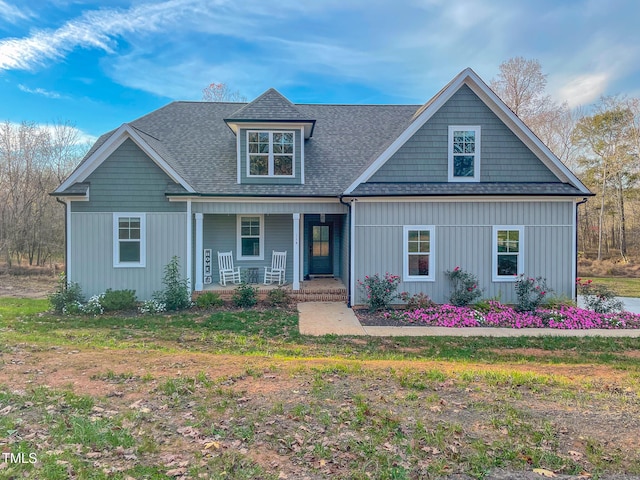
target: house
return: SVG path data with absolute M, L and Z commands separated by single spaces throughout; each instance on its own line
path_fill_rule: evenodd
M 52 193 L 66 204 L 67 279 L 79 283 L 87 295 L 110 289 L 136 289 L 139 298 L 146 298 L 161 287 L 163 267 L 176 254 L 194 291 L 206 290 L 218 281 L 216 252 L 232 251 L 235 265 L 246 271 L 270 265 L 272 251 L 287 251 L 286 280 L 296 292 L 307 277 L 326 275 L 341 279 L 348 290 L 350 304 L 365 303 L 357 281 L 368 275 L 389 272 L 401 276 L 400 291 L 423 292 L 438 302 L 445 302 L 451 288 L 444 272 L 458 266 L 477 275 L 486 296 L 513 302 L 515 275 L 543 276 L 556 293 L 573 297 L 576 272 L 576 207 L 592 193 L 579 181 L 471 69 L 464 70 L 425 105 L 328 105 L 294 104 L 272 88 L 250 103 L 174 102 L 100 137 L 74 172 Z

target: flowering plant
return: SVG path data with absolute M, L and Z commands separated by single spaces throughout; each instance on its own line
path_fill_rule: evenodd
M 583 281 L 581 278 L 577 278 L 576 283 L 579 294 L 583 296 L 585 305 L 588 309 L 600 313 L 609 313 L 622 310 L 623 306 L 622 301 L 616 298 L 616 292 L 607 286 L 600 284 L 594 284 L 591 279 Z
M 367 296 L 367 303 L 370 311 L 374 311 L 386 309 L 394 299 L 398 297 L 396 293 L 400 281 L 400 277 L 387 272 L 382 279 L 377 273 L 371 276 L 366 275 L 364 281 L 358 280 L 358 284 Z
M 482 295 L 482 290 L 478 288 L 478 280 L 475 275 L 465 271 L 458 266 L 457 266 L 451 271 L 444 271 L 453 285 L 453 289 L 449 298 L 450 303 L 455 306 L 463 306 L 471 303 Z
M 546 284 L 546 280 L 541 277 L 534 278 L 530 277 L 525 277 L 523 274 L 518 276 L 515 285 L 515 290 L 517 297 L 517 310 L 525 312 L 523 311 L 533 312 L 538 308 L 544 299 L 545 295 L 552 291 Z

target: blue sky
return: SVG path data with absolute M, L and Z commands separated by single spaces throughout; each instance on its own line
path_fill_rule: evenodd
M 465 67 L 471 67 L 489 83 L 503 61 L 516 56 L 539 60 L 548 76 L 547 94 L 572 106 L 589 105 L 603 95 L 640 96 L 640 3 L 635 0 L 263 0 L 124 0 L 102 1 L 80 0 L 0 0 L 0 121 L 48 123 L 59 120 L 70 120 L 90 139 L 174 100 L 201 100 L 203 88 L 211 82 L 223 82 L 251 99 L 273 86 L 295 103 L 424 103 Z

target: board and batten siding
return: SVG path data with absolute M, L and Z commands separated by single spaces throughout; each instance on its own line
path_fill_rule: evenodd
M 186 212 L 186 202 L 169 202 L 165 195 L 168 183 L 173 181 L 131 140 L 127 139 L 99 166 L 88 177 L 85 181 L 90 182 L 89 195 L 89 201 L 83 202 L 78 201 L 72 202 L 72 212 Z
M 153 292 L 162 289 L 163 268 L 174 255 L 179 257 L 182 277 L 186 277 L 186 213 L 146 213 L 146 266 L 141 268 L 113 268 L 113 214 L 109 212 L 73 213 L 71 216 L 71 280 L 78 283 L 86 297 L 102 293 L 109 288 L 116 290 L 127 289 L 135 289 L 138 300 L 145 300 L 151 298 Z
M 203 220 L 203 249 L 212 249 L 212 283 L 219 283 L 219 273 L 217 252 L 233 252 L 234 266 L 240 267 L 242 273 L 248 268 L 259 268 L 259 281 L 262 282 L 264 278 L 264 267 L 271 266 L 272 256 L 272 251 L 287 251 L 285 279 L 287 283 L 291 283 L 293 279 L 293 215 L 275 214 L 264 215 L 264 253 L 264 260 L 239 260 L 237 248 L 237 214 L 205 214 Z
M 526 146 L 484 103 L 469 87 L 463 86 L 367 181 L 372 182 L 448 182 L 448 126 L 481 126 L 481 135 L 480 182 L 556 182 L 560 181 Z
M 573 200 L 519 202 L 499 201 L 467 202 L 358 202 L 355 229 L 355 280 L 362 279 L 367 275 L 391 273 L 403 276 L 403 225 L 435 225 L 435 247 L 432 258 L 435 274 L 435 282 L 401 282 L 398 291 L 413 293 L 423 292 L 439 303 L 446 303 L 450 292 L 450 283 L 444 272 L 457 266 L 477 276 L 485 298 L 498 297 L 504 302 L 512 303 L 516 300 L 513 282 L 492 282 L 493 225 L 524 225 L 524 274 L 532 277 L 543 276 L 556 294 L 571 297 L 573 288 L 574 236 Z M 363 304 L 365 300 L 361 289 L 356 288 L 354 304 Z

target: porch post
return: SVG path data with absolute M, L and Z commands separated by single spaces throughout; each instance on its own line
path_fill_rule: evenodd
M 293 213 L 293 283 L 292 287 L 294 291 L 300 290 L 300 213 Z
M 195 218 L 196 222 L 195 227 L 195 248 L 196 252 L 195 259 L 195 291 L 203 291 L 203 213 L 195 213 Z

